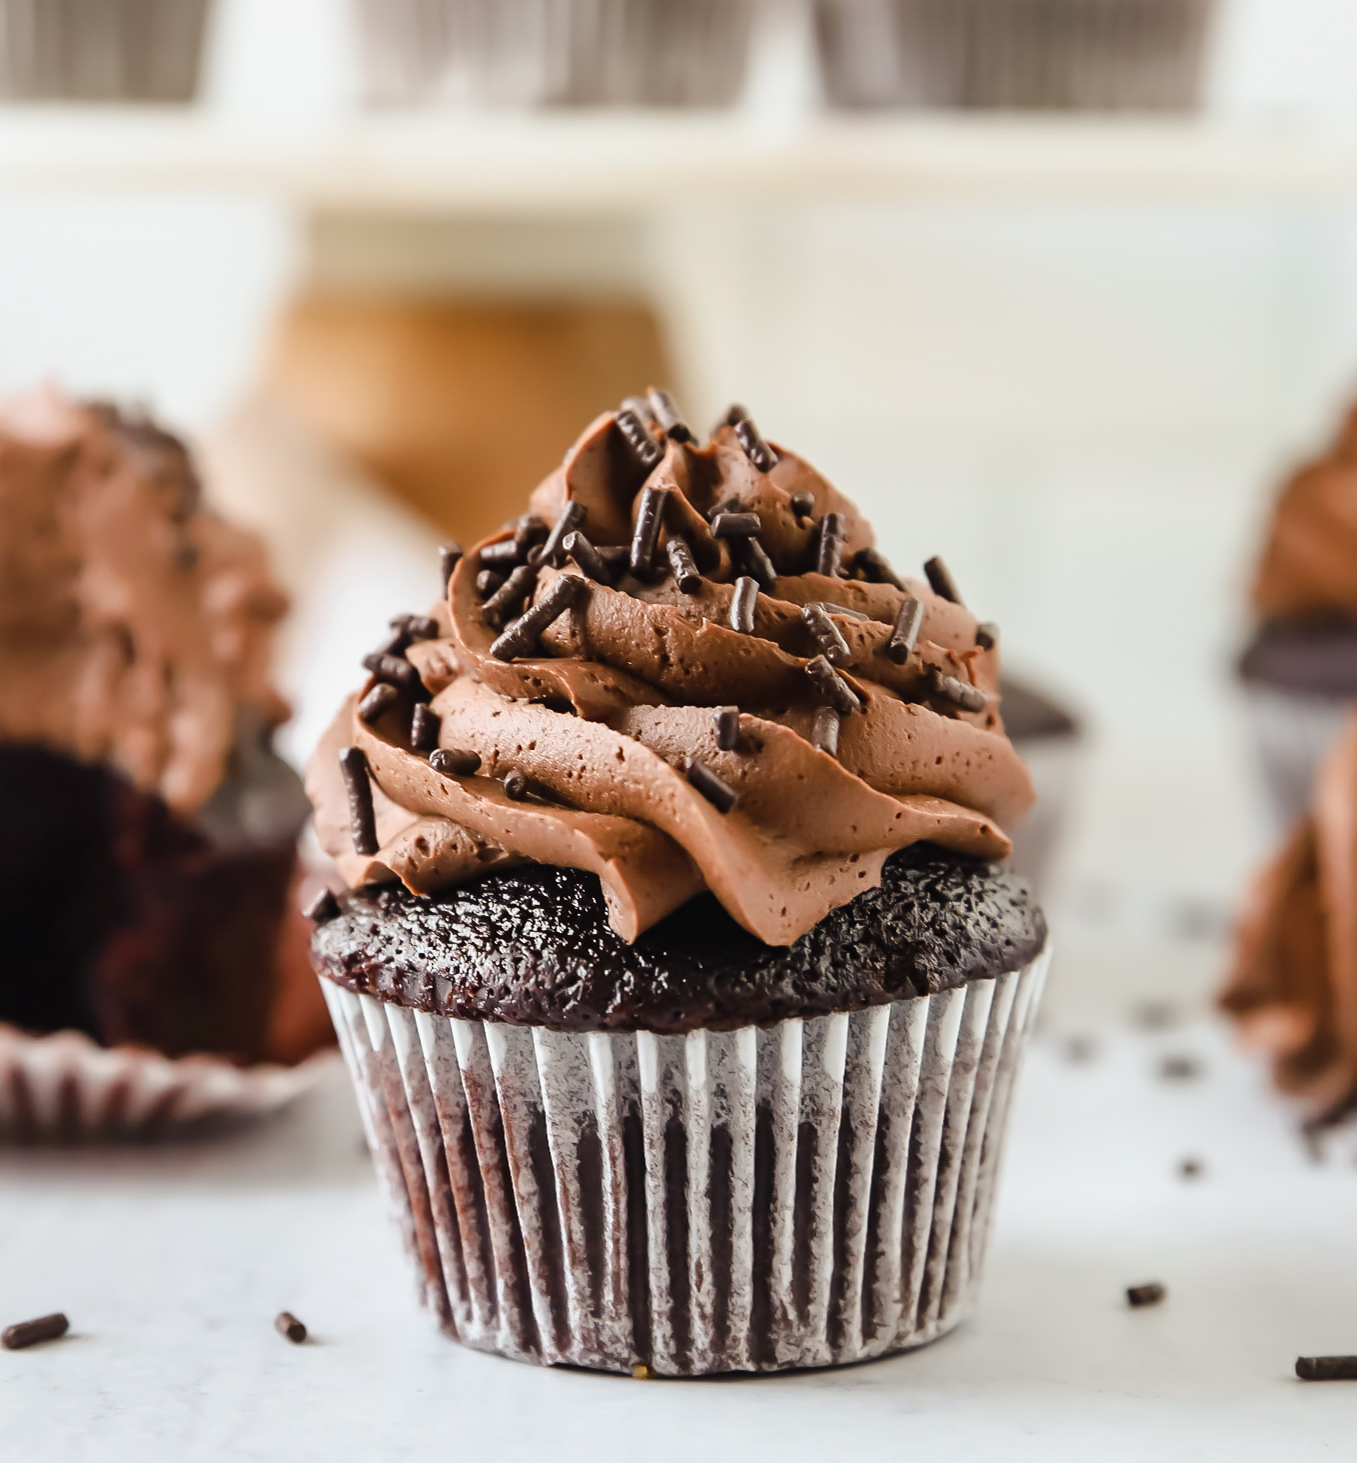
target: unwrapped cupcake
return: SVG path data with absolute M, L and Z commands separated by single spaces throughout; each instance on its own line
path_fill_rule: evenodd
M 433 613 L 398 620 L 307 770 L 319 834 L 351 888 L 319 917 L 312 951 L 360 1094 L 370 1141 L 429 1304 L 447 1333 L 473 1346 L 539 1362 L 674 1375 L 841 1364 L 924 1344 L 971 1310 L 983 1263 L 1010 1096 L 1045 970 L 1047 926 L 1023 884 L 994 868 L 1034 794 L 999 719 L 994 634 L 968 611 L 942 561 L 929 561 L 928 582 L 896 576 L 855 507 L 799 456 L 765 440 L 738 407 L 700 444 L 665 393 L 654 392 L 594 421 L 532 498 L 530 513 L 458 558 Z
M 270 751 L 270 732 L 288 713 L 267 677 L 271 641 L 287 602 L 268 576 L 261 543 L 202 508 L 196 476 L 182 444 L 147 420 L 44 392 L 0 405 L 0 1136 L 133 1136 L 275 1106 L 297 1089 L 298 1075 L 271 1064 L 295 1064 L 332 1038 L 306 963 L 305 925 L 289 905 L 297 875 L 296 838 L 308 809 L 297 776 Z
M 1315 771 L 1340 732 L 1357 697 L 1357 415 L 1354 411 L 1325 455 L 1299 469 L 1287 482 L 1276 503 L 1251 593 L 1257 626 L 1239 665 L 1248 716 L 1277 828 L 1288 831 L 1309 807 Z

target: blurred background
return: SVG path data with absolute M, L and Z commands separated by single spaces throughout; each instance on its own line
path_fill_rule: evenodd
M 297 710 L 282 750 L 303 761 L 389 615 L 432 598 L 438 541 L 475 538 L 514 512 L 591 416 L 648 384 L 668 384 L 699 423 L 742 400 L 767 436 L 797 448 L 866 508 L 897 567 L 945 554 L 972 608 L 1001 624 L 1007 664 L 1078 718 L 1068 833 L 1045 884 L 1060 947 L 1048 1010 L 1057 1021 L 1158 998 L 1202 1005 L 1220 977 L 1232 909 L 1271 839 L 1237 706 L 1232 664 L 1249 631 L 1246 586 L 1266 506 L 1289 465 L 1321 444 L 1357 382 L 1357 7 L 1345 0 L 574 0 L 0 0 L 0 388 L 41 381 L 146 405 L 202 449 L 211 495 L 266 535 L 295 605 L 279 675 Z

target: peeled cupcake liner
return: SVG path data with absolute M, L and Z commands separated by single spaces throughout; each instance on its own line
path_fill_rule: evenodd
M 115 101 L 188 102 L 197 91 L 206 22 L 212 0 L 0 0 L 0 100 L 57 99 Z
M 219 1128 L 228 1128 L 278 1112 L 317 1084 L 332 1057 L 321 1052 L 292 1068 L 267 1063 L 240 1069 L 221 1058 L 205 1054 L 171 1058 L 143 1047 L 101 1047 L 83 1033 L 70 1030 L 39 1036 L 0 1023 L 0 1142 L 99 1144 L 185 1137 Z
M 529 0 L 354 0 L 368 100 L 377 105 L 463 104 L 523 106 L 606 105 L 727 106 L 736 101 L 745 73 L 754 0 Z
M 850 107 L 893 106 L 1185 111 L 1198 104 L 1206 45 L 1216 0 L 816 0 L 817 29 L 826 91 L 831 104 Z
M 563 1032 L 438 1016 L 352 992 L 322 977 L 390 1212 L 416 1265 L 421 1297 L 447 1334 L 471 1347 L 546 1364 L 679 1376 L 844 1364 L 921 1346 L 952 1329 L 974 1306 L 986 1250 L 1014 1085 L 1048 966 L 1049 949 L 1016 972 L 860 1011 L 687 1036 Z
M 1258 759 L 1277 836 L 1284 836 L 1309 810 L 1314 777 L 1353 712 L 1355 700 L 1306 695 L 1246 681 L 1243 688 L 1243 703 L 1249 734 Z

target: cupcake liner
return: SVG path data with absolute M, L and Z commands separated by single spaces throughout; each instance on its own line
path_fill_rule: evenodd
M 27 1143 L 60 1142 L 87 1143 L 136 1141 L 185 1135 L 211 1127 L 232 1125 L 278 1111 L 317 1083 L 330 1057 L 313 1056 L 292 1069 L 265 1064 L 243 1069 L 206 1054 L 171 1059 L 150 1050 L 131 1047 L 102 1048 L 82 1033 L 69 1030 L 39 1037 L 0 1023 L 0 1141 Z
M 372 103 L 404 105 L 438 102 L 528 106 L 569 105 L 726 106 L 735 100 L 745 76 L 753 0 L 497 0 L 355 0 L 367 94 Z
M 1309 809 L 1314 776 L 1352 713 L 1353 701 L 1305 695 L 1245 682 L 1243 702 L 1249 734 L 1260 764 L 1270 810 L 1277 835 L 1286 834 Z
M 1068 829 L 1081 763 L 1082 740 L 1076 734 L 1027 738 L 1013 737 L 1013 746 L 1029 770 L 1036 793 L 1036 802 L 1021 825 L 1013 832 L 1013 851 L 1006 865 L 1028 881 L 1040 897 L 1047 894 Z
M 440 1017 L 321 982 L 360 1097 L 360 1110 L 391 1212 L 417 1265 L 422 1297 L 447 1333 L 468 1345 L 522 1359 L 626 1372 L 641 1364 L 667 1375 L 771 1370 L 857 1361 L 924 1344 L 958 1324 L 973 1304 L 984 1258 L 1013 1086 L 1046 971 L 1047 951 L 1021 970 L 940 993 L 849 1013 L 683 1036 L 562 1032 Z
M 833 105 L 852 107 L 895 106 L 1120 110 L 1189 110 L 1197 105 L 1214 0 L 816 0 L 817 30 L 826 92 Z
M 192 100 L 197 86 L 209 0 L 0 0 L 0 99 L 138 100 L 171 102 Z

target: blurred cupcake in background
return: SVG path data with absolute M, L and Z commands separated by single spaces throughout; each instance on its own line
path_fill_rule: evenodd
M 187 102 L 196 94 L 210 0 L 0 0 L 0 98 L 11 100 L 44 100 Z
M 826 94 L 832 105 L 847 107 L 1026 108 L 1101 111 L 1187 111 L 1197 106 L 1214 0 L 815 0 L 815 19 Z
M 1349 1115 L 1357 1103 L 1357 716 L 1351 714 L 1316 778 L 1310 809 L 1253 888 L 1239 932 L 1233 969 L 1220 1006 L 1235 1018 L 1246 1041 L 1270 1054 L 1277 1087 L 1304 1100 L 1316 1125 Z
M 276 1107 L 308 1079 L 271 1064 L 296 1064 L 333 1038 L 306 966 L 304 922 L 295 908 L 296 840 L 308 809 L 298 778 L 270 749 L 271 731 L 288 715 L 267 674 L 273 636 L 287 601 L 269 578 L 261 543 L 202 508 L 193 467 L 182 444 L 147 420 L 43 392 L 0 407 L 0 1134 L 18 1138 L 132 1136 Z
M 730 106 L 738 96 L 744 82 L 753 0 L 355 0 L 368 100 L 381 106 L 444 103 L 521 106 Z
M 1084 742 L 1083 729 L 1073 712 L 1047 692 L 1038 689 L 1027 681 L 1004 673 L 999 686 L 1004 730 L 1029 770 L 1036 793 L 1036 803 L 1012 833 L 1013 851 L 1007 866 L 1024 879 L 1043 897 L 1049 897 L 1061 847 L 1067 835 Z
M 1251 595 L 1258 626 L 1239 664 L 1251 730 L 1263 771 L 1277 831 L 1287 830 L 1308 808 L 1316 769 L 1342 729 L 1357 694 L 1357 412 L 1353 412 L 1326 455 L 1300 469 L 1285 486 L 1275 506 Z

